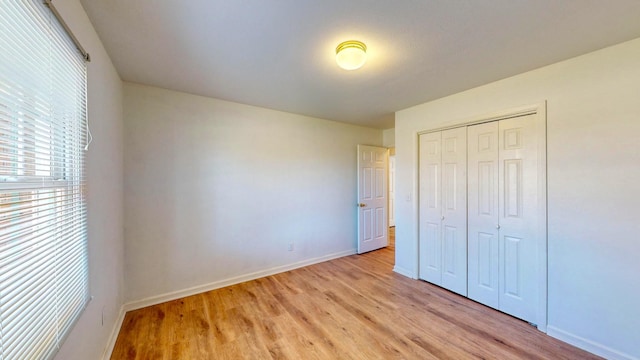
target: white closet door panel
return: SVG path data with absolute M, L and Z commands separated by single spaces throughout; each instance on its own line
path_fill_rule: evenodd
M 536 235 L 537 213 L 538 166 L 537 161 L 538 155 L 536 127 L 534 115 L 499 121 L 499 185 L 500 229 L 499 233 L 500 265 L 500 310 L 530 322 L 537 323 L 536 315 L 538 296 L 538 240 Z
M 441 134 L 438 132 L 420 135 L 419 152 L 420 189 L 419 196 L 419 217 L 420 221 L 419 230 L 419 277 L 423 279 L 438 285 L 442 285 L 442 263 L 441 216 L 442 209 L 441 204 Z
M 499 247 L 498 228 L 499 224 L 498 189 L 499 163 L 498 121 L 468 127 L 468 276 L 468 297 L 481 303 L 499 309 Z
M 467 191 L 466 187 L 467 175 L 467 127 L 462 127 L 443 131 L 441 137 L 442 147 L 441 151 L 442 175 L 441 181 L 442 207 L 442 225 L 441 230 L 442 234 L 442 287 L 465 296 L 467 295 Z

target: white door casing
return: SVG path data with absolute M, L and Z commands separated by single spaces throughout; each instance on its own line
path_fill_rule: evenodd
M 389 227 L 395 226 L 395 156 L 389 156 L 389 198 L 389 206 L 388 210 L 389 214 L 389 224 L 388 222 Z
M 378 249 L 388 245 L 388 223 L 387 202 L 388 152 L 386 148 L 362 145 L 358 145 L 357 151 L 358 155 L 357 169 L 358 173 L 358 204 L 358 239 L 357 248 L 358 254 Z

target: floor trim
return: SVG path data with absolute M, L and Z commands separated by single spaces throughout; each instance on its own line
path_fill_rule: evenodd
M 110 360 L 118 336 L 125 316 L 125 310 L 123 305 L 120 309 L 119 313 L 110 335 L 101 360 Z
M 557 339 L 582 349 L 611 360 L 639 360 L 639 358 L 621 352 L 601 344 L 576 335 L 550 325 L 547 328 L 547 335 L 551 336 Z
M 417 274 L 416 274 L 412 271 L 406 269 L 395 265 L 393 269 L 393 271 L 399 274 L 412 279 L 418 279 Z

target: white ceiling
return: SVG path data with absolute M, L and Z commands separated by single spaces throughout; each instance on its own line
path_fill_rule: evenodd
M 280 0 L 81 0 L 116 67 L 123 80 L 305 115 L 380 128 L 393 128 L 395 111 L 631 39 L 640 37 L 640 0 Z M 348 73 L 335 65 L 335 47 L 339 42 L 350 39 L 362 40 L 368 47 L 368 62 L 359 70 Z

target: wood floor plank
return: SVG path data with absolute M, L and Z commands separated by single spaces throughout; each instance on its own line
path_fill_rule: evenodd
M 425 282 L 410 279 L 392 272 L 394 259 L 393 236 L 390 247 L 366 254 L 347 257 L 133 311 L 127 313 L 118 337 L 111 360 L 202 359 L 494 359 L 599 359 L 598 357 L 547 336 L 526 323 Z

